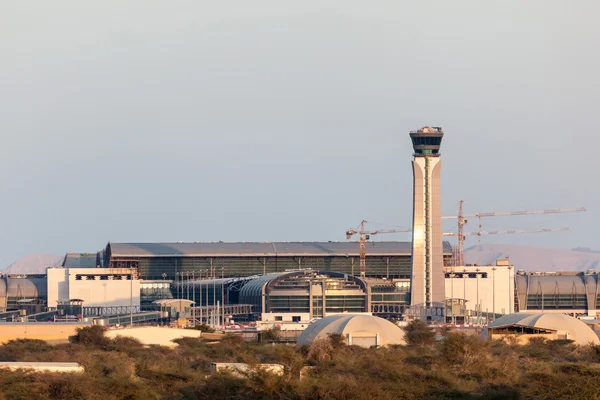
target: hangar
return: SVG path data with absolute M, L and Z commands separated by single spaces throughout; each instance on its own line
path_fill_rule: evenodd
M 396 325 L 389 321 L 375 316 L 365 315 L 349 315 L 335 315 L 326 317 L 311 324 L 298 338 L 297 344 L 302 345 L 309 344 L 316 340 L 324 339 L 328 339 L 330 334 L 338 334 L 343 336 L 349 345 L 355 345 L 363 347 L 398 345 L 405 345 L 404 332 Z
M 512 335 L 516 336 L 520 343 L 527 343 L 531 338 L 538 337 L 544 338 L 550 340 L 559 340 L 561 339 L 572 340 L 578 345 L 595 344 L 599 344 L 600 340 L 594 331 L 582 321 L 570 316 L 564 314 L 550 313 L 516 313 L 504 316 L 492 322 L 482 331 L 482 336 L 492 339 L 501 338 L 505 336 Z

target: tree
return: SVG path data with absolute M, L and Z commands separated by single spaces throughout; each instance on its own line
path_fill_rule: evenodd
M 262 332 L 262 339 L 267 342 L 274 342 L 280 340 L 280 333 L 276 330 L 272 328 L 266 330 Z
M 428 346 L 432 346 L 435 342 L 435 332 L 423 321 L 419 319 L 415 319 L 410 322 L 403 328 L 404 332 L 404 338 L 408 345 L 413 346 L 423 347 Z
M 488 342 L 475 335 L 468 336 L 463 333 L 452 332 L 440 343 L 439 350 L 442 358 L 448 365 L 453 367 L 460 371 L 469 372 L 481 371 L 485 366 L 487 361 L 489 344 Z
M 334 333 L 329 333 L 328 335 L 329 341 L 334 351 L 342 347 L 346 344 L 346 340 L 344 336 L 342 334 Z
M 202 332 L 209 333 L 214 333 L 215 331 L 215 329 L 210 326 L 206 324 L 198 324 L 188 329 L 198 330 Z

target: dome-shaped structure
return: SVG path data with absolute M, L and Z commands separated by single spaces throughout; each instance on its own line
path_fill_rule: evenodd
M 297 341 L 297 344 L 309 344 L 315 340 L 322 339 L 327 339 L 329 334 L 340 334 L 344 336 L 349 345 L 356 345 L 364 347 L 379 346 L 385 346 L 395 344 L 406 344 L 403 331 L 397 326 L 389 321 L 379 317 L 369 315 L 347 314 L 334 315 L 323 318 L 311 324 L 300 336 Z
M 483 330 L 482 336 L 491 338 L 517 334 L 522 335 L 523 339 L 527 340 L 531 337 L 544 337 L 551 340 L 560 339 L 567 339 L 574 340 L 576 344 L 583 345 L 591 343 L 596 344 L 600 344 L 600 339 L 590 327 L 580 320 L 564 314 L 554 313 L 517 313 L 504 316 L 488 324 L 487 328 Z

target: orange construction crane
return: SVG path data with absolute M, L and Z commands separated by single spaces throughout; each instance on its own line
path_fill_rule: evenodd
M 479 218 L 480 221 L 478 225 L 481 230 L 481 218 L 485 217 L 500 216 L 519 216 L 524 215 L 547 214 L 565 213 L 574 212 L 585 212 L 587 208 L 583 207 L 572 209 L 551 209 L 527 211 L 499 212 L 489 212 L 474 214 L 463 214 L 463 206 L 464 200 L 460 200 L 459 205 L 459 212 L 457 216 L 444 216 L 443 219 L 458 219 L 458 232 L 455 234 L 443 234 L 446 236 L 458 236 L 458 256 L 457 265 L 464 265 L 464 244 L 465 236 L 470 236 L 463 233 L 463 226 L 469 221 L 465 218 L 474 217 Z M 564 229 L 552 230 L 554 229 L 540 229 L 542 230 L 522 231 L 497 231 L 495 232 L 514 233 L 530 233 L 545 232 L 564 231 Z M 485 234 L 480 230 L 480 234 L 472 233 L 469 235 L 480 235 Z M 487 234 L 500 234 L 498 233 L 484 233 Z
M 360 276 L 364 277 L 366 273 L 366 241 L 369 240 L 371 235 L 386 233 L 392 233 L 411 232 L 411 229 L 384 229 L 369 231 L 365 231 L 365 224 L 369 221 L 363 220 L 361 222 L 359 230 L 350 229 L 346 231 L 346 235 L 347 239 L 351 239 L 353 235 L 358 234 L 360 238 L 359 242 L 360 246 L 359 259 L 359 264 Z

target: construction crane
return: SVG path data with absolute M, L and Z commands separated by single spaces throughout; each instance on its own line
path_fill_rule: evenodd
M 359 242 L 360 246 L 359 257 L 359 264 L 360 276 L 364 277 L 366 273 L 366 241 L 369 240 L 371 235 L 381 234 L 388 233 L 394 233 L 411 232 L 413 229 L 384 229 L 368 231 L 365 231 L 365 225 L 369 221 L 363 220 L 361 222 L 359 230 L 350 229 L 346 231 L 346 235 L 347 239 L 351 239 L 355 234 L 359 234 L 360 239 Z
M 445 236 L 458 236 L 458 265 L 464 265 L 464 244 L 465 236 L 471 236 L 463 234 L 464 226 L 467 222 L 467 218 L 473 217 L 478 218 L 497 216 L 516 216 L 542 214 L 550 214 L 576 212 L 585 212 L 587 208 L 583 207 L 572 209 L 550 209 L 526 211 L 500 212 L 488 212 L 473 214 L 463 214 L 463 206 L 464 200 L 460 200 L 459 205 L 459 213 L 455 216 L 444 216 L 443 219 L 458 219 L 458 232 L 455 234 L 448 234 Z M 549 232 L 553 232 L 557 230 L 540 229 L 542 230 L 522 231 L 497 231 L 495 232 L 516 233 L 526 233 Z M 481 221 L 478 226 L 481 230 Z M 480 231 L 479 236 L 480 236 L 484 233 Z M 557 229 L 562 232 L 565 229 Z M 486 234 L 500 234 L 498 233 L 489 233 Z
M 493 231 L 466 232 L 462 232 L 463 236 L 477 236 L 488 235 L 511 234 L 536 233 L 557 232 L 570 231 L 570 228 L 567 227 L 563 228 L 545 228 L 541 229 L 521 230 L 515 230 Z M 443 233 L 443 236 L 458 236 L 458 233 Z

